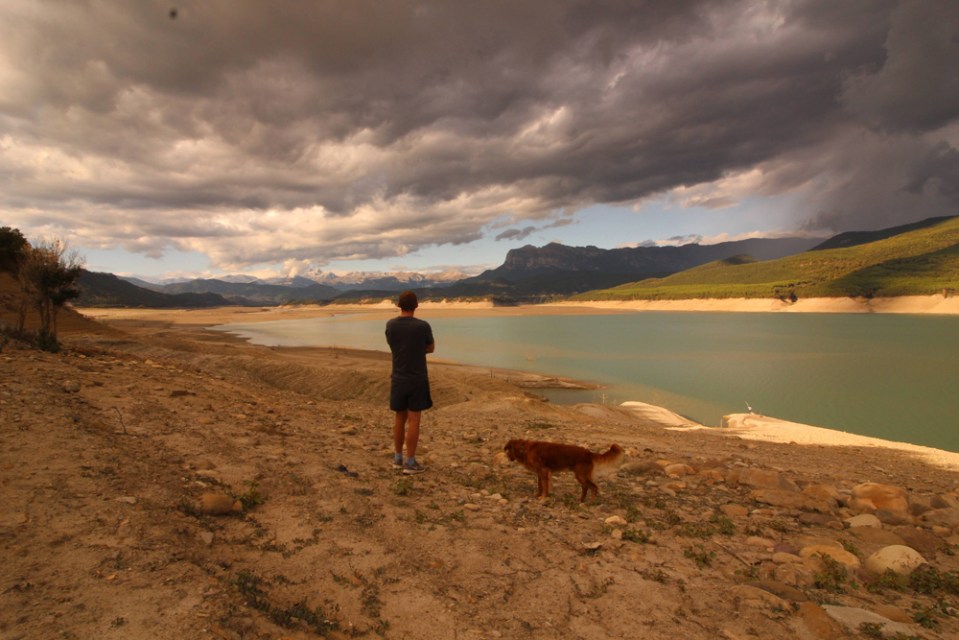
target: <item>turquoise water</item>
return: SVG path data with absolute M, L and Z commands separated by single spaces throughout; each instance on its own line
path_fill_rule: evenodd
M 525 370 L 592 381 L 604 386 L 598 391 L 551 391 L 546 394 L 555 402 L 606 402 L 614 405 L 631 399 L 663 406 L 704 424 L 717 426 L 724 414 L 746 412 L 748 403 L 758 413 L 787 420 L 959 452 L 959 317 L 879 314 L 781 314 L 648 312 L 622 315 L 518 316 L 471 318 L 424 318 L 432 324 L 437 342 L 436 356 L 469 364 Z M 386 351 L 383 321 L 356 316 L 225 325 L 221 328 L 261 344 L 284 346 L 336 346 Z

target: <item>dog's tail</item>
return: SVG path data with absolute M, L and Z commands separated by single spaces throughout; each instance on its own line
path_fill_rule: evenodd
M 622 447 L 617 444 L 612 444 L 606 452 L 601 454 L 593 454 L 594 464 L 597 471 L 613 472 L 622 461 L 624 454 Z

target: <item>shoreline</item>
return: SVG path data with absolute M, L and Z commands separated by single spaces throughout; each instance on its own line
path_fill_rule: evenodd
M 959 453 L 936 448 L 849 433 L 819 426 L 795 423 L 771 417 L 751 414 L 731 414 L 724 417 L 722 426 L 706 426 L 678 415 L 666 408 L 637 401 L 627 401 L 617 406 L 641 419 L 650 420 L 669 430 L 700 430 L 729 437 L 786 444 L 890 448 L 909 452 L 926 461 L 946 469 L 959 470 Z M 158 325 L 216 331 L 223 336 L 249 343 L 247 339 L 212 327 L 237 322 L 258 322 L 360 314 L 386 319 L 395 315 L 395 307 L 385 302 L 375 305 L 356 305 L 276 307 L 226 307 L 192 310 L 102 308 L 82 308 L 77 311 L 98 321 L 141 327 Z M 611 303 L 596 307 L 589 303 L 557 303 L 511 307 L 494 307 L 485 304 L 465 303 L 427 303 L 421 305 L 422 310 L 436 317 L 478 317 L 607 313 L 625 313 L 647 311 L 694 311 L 690 308 L 655 308 L 635 303 Z M 495 368 L 498 377 L 508 380 L 518 388 L 598 388 L 590 383 L 561 377 Z M 910 311 L 879 311 L 895 313 L 943 313 L 929 309 L 942 308 L 942 302 L 955 303 L 959 315 L 959 297 L 919 304 L 928 311 L 916 311 L 915 301 L 910 305 L 879 305 L 883 308 L 910 308 Z M 708 311 L 742 311 L 742 307 L 716 305 Z M 438 359 L 437 363 L 474 368 L 479 366 Z M 806 305 L 803 311 L 825 313 L 820 305 Z M 328 347 L 280 347 L 294 352 Z M 372 350 L 368 352 L 383 355 L 383 351 Z M 832 312 L 844 313 L 834 306 Z
M 810 298 L 789 302 L 775 299 L 736 298 L 716 299 L 591 301 L 569 301 L 557 303 L 545 303 L 540 306 L 569 306 L 593 309 L 630 311 L 715 312 L 776 313 L 876 313 L 959 315 L 959 296 L 947 297 L 941 294 L 930 296 L 907 296 L 887 298 Z

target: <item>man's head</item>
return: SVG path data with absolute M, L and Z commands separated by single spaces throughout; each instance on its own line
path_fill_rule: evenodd
M 414 292 L 407 290 L 400 294 L 398 300 L 397 305 L 402 311 L 411 312 L 415 310 L 418 306 L 418 302 L 416 294 Z

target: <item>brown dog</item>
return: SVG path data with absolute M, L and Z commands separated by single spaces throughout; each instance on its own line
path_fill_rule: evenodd
M 623 449 L 617 444 L 612 444 L 607 452 L 600 454 L 594 453 L 582 447 L 567 444 L 519 439 L 512 439 L 503 447 L 510 461 L 517 461 L 535 474 L 539 480 L 535 497 L 546 498 L 549 493 L 552 472 L 571 470 L 582 487 L 581 502 L 585 501 L 588 492 L 592 491 L 594 498 L 598 495 L 598 488 L 592 479 L 598 467 L 612 467 L 619 463 L 623 455 Z

